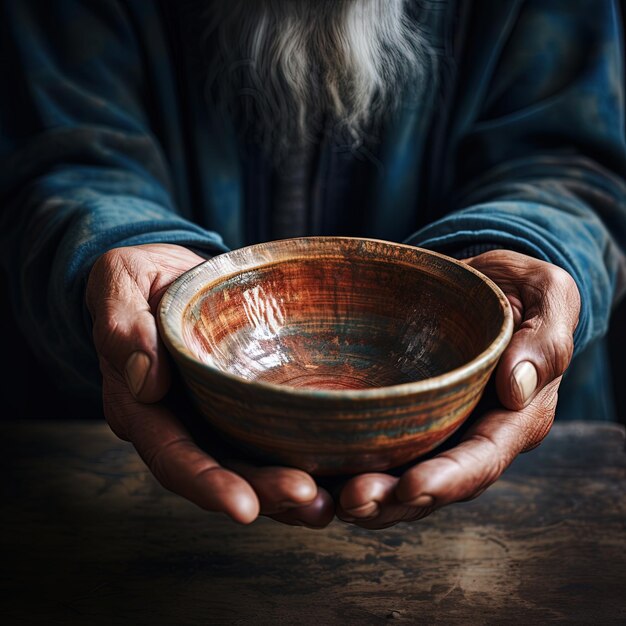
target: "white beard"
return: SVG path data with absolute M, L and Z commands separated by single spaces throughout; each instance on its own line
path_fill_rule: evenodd
M 206 35 L 210 43 L 208 66 L 208 92 L 210 100 L 228 113 L 276 158 L 283 156 L 292 148 L 314 139 L 326 127 L 341 135 L 352 148 L 361 145 L 371 129 L 394 112 L 401 103 L 409 100 L 432 55 L 425 36 L 418 26 L 407 17 L 404 0 L 211 0 Z

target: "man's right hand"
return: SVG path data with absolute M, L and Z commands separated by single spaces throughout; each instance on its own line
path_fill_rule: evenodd
M 171 282 L 184 272 L 202 262 L 202 258 L 184 247 L 166 244 L 152 244 L 114 249 L 100 257 L 91 271 L 86 292 L 86 302 L 93 319 L 93 335 L 103 377 L 103 400 L 106 419 L 115 435 L 132 443 L 151 471 L 163 486 L 209 511 L 223 512 L 239 523 L 250 523 L 261 513 L 288 524 L 322 528 L 334 517 L 334 504 L 329 494 L 317 486 L 314 480 L 303 471 L 284 467 L 258 467 L 239 461 L 230 465 L 236 472 L 223 466 L 197 446 L 181 422 L 161 402 L 169 387 L 170 375 L 167 355 L 158 335 L 155 314 L 160 299 Z

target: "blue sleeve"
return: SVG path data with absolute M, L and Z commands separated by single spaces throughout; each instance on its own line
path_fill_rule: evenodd
M 624 45 L 617 1 L 613 0 L 584 0 L 574 3 L 567 0 L 518 1 L 520 9 L 505 31 L 489 35 L 489 15 L 484 14 L 483 32 L 479 34 L 476 20 L 468 38 L 474 41 L 472 58 L 465 60 L 468 68 L 480 67 L 481 76 L 464 82 L 466 93 L 460 95 L 447 156 L 450 168 L 449 212 L 410 237 L 408 242 L 452 254 L 461 250 L 474 252 L 495 247 L 510 248 L 561 266 L 573 276 L 581 292 L 582 310 L 575 336 L 576 353 L 606 331 L 613 303 L 626 291 L 626 143 L 624 127 Z M 478 3 L 487 13 L 490 2 Z
M 151 132 L 149 117 L 149 84 L 142 67 L 142 53 L 122 3 L 115 0 L 49 2 L 0 0 L 0 44 L 1 48 L 0 107 L 0 258 L 9 279 L 9 287 L 19 323 L 38 354 L 53 365 L 59 379 L 76 388 L 96 385 L 99 378 L 97 362 L 91 340 L 90 323 L 84 307 L 84 289 L 92 263 L 103 253 L 115 247 L 156 242 L 180 243 L 211 253 L 226 251 L 220 237 L 182 218 L 172 202 L 167 164 L 159 144 Z

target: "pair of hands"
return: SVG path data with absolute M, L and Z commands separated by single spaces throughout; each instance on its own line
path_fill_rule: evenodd
M 580 298 L 576 284 L 568 273 L 553 265 L 512 251 L 494 250 L 464 261 L 494 280 L 510 300 L 514 315 L 515 332 L 496 369 L 495 384 L 501 407 L 478 417 L 456 446 L 406 470 L 400 478 L 386 473 L 364 473 L 348 480 L 335 499 L 308 474 L 294 468 L 251 465 L 240 460 L 216 460 L 200 448 L 176 416 L 161 402 L 170 387 L 169 361 L 158 334 L 154 315 L 161 297 L 173 279 L 204 260 L 183 246 L 156 244 L 110 250 L 95 263 L 88 282 L 86 300 L 93 319 L 94 340 L 103 377 L 103 400 L 106 419 L 117 437 L 130 441 L 161 485 L 207 510 L 225 513 L 237 522 L 250 523 L 260 514 L 287 524 L 323 528 L 337 515 L 340 519 L 372 530 L 422 518 L 441 506 L 477 497 L 499 477 L 517 455 L 538 445 L 552 426 L 561 376 L 572 358 L 573 334 L 578 321 Z

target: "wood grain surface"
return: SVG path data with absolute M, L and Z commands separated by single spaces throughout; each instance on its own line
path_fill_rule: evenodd
M 371 533 L 336 521 L 323 532 L 284 526 L 263 518 L 246 528 L 200 510 L 162 489 L 144 468 L 130 445 L 117 440 L 103 424 L 71 422 L 1 423 L 2 498 L 0 507 L 2 558 L 0 588 L 2 592 L 1 619 L 3 624 L 378 624 L 393 622 L 425 624 L 541 624 L 549 622 L 604 624 L 626 624 L 626 459 L 623 427 L 577 423 L 557 424 L 542 446 L 519 458 L 500 481 L 476 501 L 449 507 L 420 522 Z

